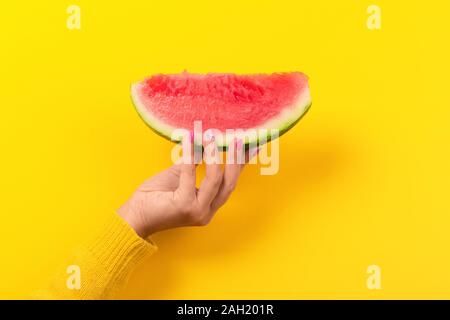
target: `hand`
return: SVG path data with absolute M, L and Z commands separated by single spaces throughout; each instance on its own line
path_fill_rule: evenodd
M 135 230 L 138 235 L 144 238 L 156 232 L 168 229 L 185 226 L 203 226 L 209 223 L 217 210 L 225 203 L 236 186 L 238 178 L 245 164 L 224 164 L 224 171 L 221 164 L 206 164 L 206 175 L 199 188 L 196 188 L 196 165 L 191 160 L 187 163 L 178 164 L 171 167 L 144 182 L 118 211 L 119 215 Z M 236 144 L 236 152 L 243 152 L 242 142 Z M 244 159 L 249 159 L 247 150 Z

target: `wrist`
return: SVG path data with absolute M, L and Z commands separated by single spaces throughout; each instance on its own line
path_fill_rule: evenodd
M 128 203 L 126 203 L 117 210 L 118 215 L 136 232 L 136 234 L 142 238 L 146 238 L 148 235 L 145 226 L 142 221 L 141 215 L 134 210 Z

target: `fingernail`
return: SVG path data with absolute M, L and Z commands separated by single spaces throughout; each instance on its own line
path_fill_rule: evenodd
M 243 145 L 243 142 L 240 138 L 237 142 L 237 149 L 240 151 L 241 150 Z

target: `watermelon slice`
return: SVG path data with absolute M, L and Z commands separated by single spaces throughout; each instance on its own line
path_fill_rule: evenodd
M 209 129 L 219 130 L 225 138 L 217 142 L 218 146 L 225 148 L 232 141 L 233 137 L 226 134 L 228 130 L 238 130 L 246 132 L 250 130 L 275 129 L 279 130 L 279 135 L 283 134 L 295 125 L 311 106 L 311 100 L 307 76 L 299 72 L 245 75 L 211 73 L 207 74 L 191 74 L 184 72 L 180 74 L 157 74 L 132 85 L 131 90 L 132 99 L 140 116 L 152 129 L 162 136 L 171 140 L 177 140 L 172 137 L 174 130 L 182 128 L 194 132 L 194 122 L 201 121 L 201 127 L 203 132 Z M 270 133 L 263 139 L 258 135 L 251 141 L 245 140 L 246 144 L 269 140 L 273 138 Z

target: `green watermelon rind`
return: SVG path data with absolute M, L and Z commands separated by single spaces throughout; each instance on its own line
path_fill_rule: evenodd
M 175 128 L 164 123 L 152 115 L 146 108 L 139 98 L 139 87 L 142 83 L 136 83 L 131 85 L 131 98 L 137 112 L 140 117 L 149 128 L 162 137 L 170 141 L 177 143 L 182 141 L 171 139 L 171 133 Z M 300 95 L 294 107 L 288 112 L 293 115 L 290 117 L 285 115 L 285 119 L 278 121 L 277 127 L 273 125 L 269 126 L 266 126 L 267 122 L 262 124 L 254 129 L 263 128 L 279 128 L 279 133 L 278 137 L 280 137 L 297 124 L 309 110 L 312 104 L 312 101 L 310 96 L 309 87 L 307 87 Z M 269 133 L 265 139 L 259 139 L 259 136 L 256 140 L 249 141 L 245 141 L 245 146 L 254 145 L 260 145 L 261 142 L 266 143 L 272 140 L 272 137 Z M 228 145 L 226 142 L 218 146 L 221 150 L 226 150 Z M 273 123 L 277 122 L 277 116 L 269 121 Z M 283 118 L 280 115 L 278 118 Z

